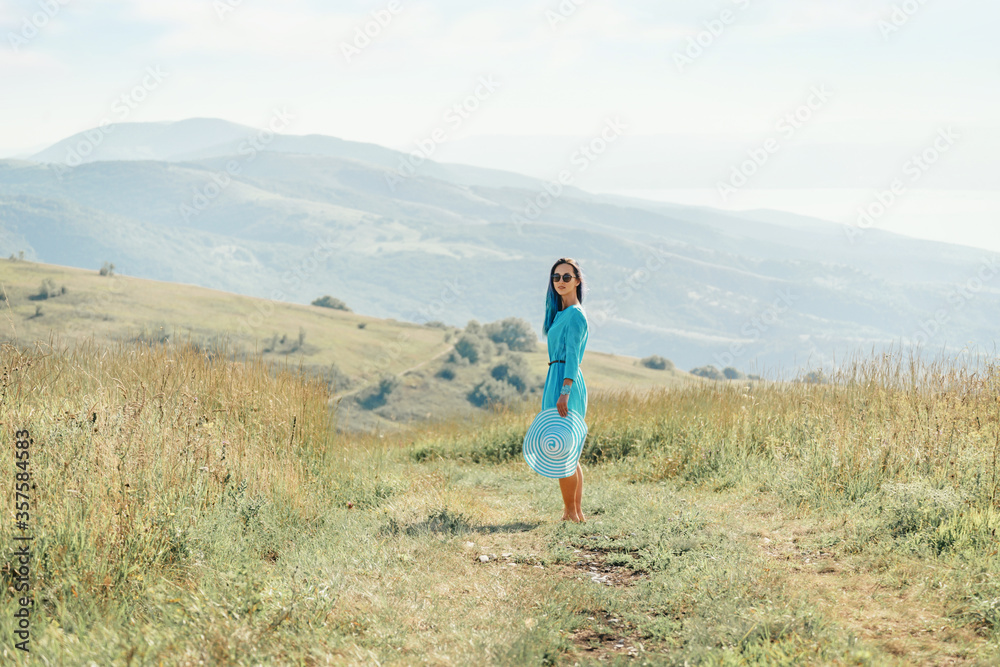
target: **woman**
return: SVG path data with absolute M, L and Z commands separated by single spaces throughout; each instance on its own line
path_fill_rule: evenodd
M 571 409 L 585 419 L 587 407 L 587 391 L 580 365 L 588 338 L 588 322 L 582 306 L 584 291 L 584 280 L 578 263 L 571 258 L 561 258 L 553 266 L 550 272 L 543 332 L 547 337 L 549 367 L 543 392 L 542 409 L 557 408 L 559 414 L 565 418 Z M 585 522 L 581 507 L 583 475 L 578 462 L 575 475 L 558 480 L 566 509 L 562 519 L 577 522 Z

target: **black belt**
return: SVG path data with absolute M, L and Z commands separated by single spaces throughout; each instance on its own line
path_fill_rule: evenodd
M 550 361 L 548 365 L 551 366 L 551 364 L 556 363 L 565 363 L 565 360 L 552 360 L 554 361 Z

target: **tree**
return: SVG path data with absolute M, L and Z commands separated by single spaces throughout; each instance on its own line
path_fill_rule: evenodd
M 514 402 L 518 399 L 518 393 L 516 389 L 506 382 L 502 382 L 491 377 L 482 381 L 469 393 L 467 397 L 470 402 L 479 407 L 482 407 Z
M 383 375 L 376 384 L 359 394 L 357 401 L 364 409 L 370 410 L 381 406 L 385 404 L 389 395 L 397 388 L 400 382 L 399 378 L 394 375 Z
M 463 333 L 455 344 L 455 351 L 462 357 L 468 359 L 470 363 L 476 364 L 481 357 L 485 355 L 484 342 L 478 335 Z
M 114 271 L 115 267 L 113 263 L 104 262 L 100 270 L 99 271 L 99 275 L 109 277 L 114 275 Z
M 503 360 L 491 369 L 491 375 L 494 379 L 505 382 L 515 388 L 519 393 L 523 393 L 531 383 L 531 374 L 527 363 L 523 355 L 519 354 L 509 354 L 503 358 Z
M 348 312 L 352 312 L 350 308 L 341 300 L 328 295 L 325 295 L 312 301 L 310 305 L 321 307 L 340 310 Z
M 705 366 L 693 369 L 689 372 L 693 375 L 713 380 L 725 380 L 725 375 L 720 370 L 713 365 L 707 365 Z
M 734 380 L 739 380 L 746 379 L 746 375 L 737 369 L 733 367 L 726 367 L 722 372 L 727 379 Z
M 641 359 L 640 363 L 645 367 L 658 370 L 673 370 L 675 367 L 672 361 L 661 356 L 657 355 L 652 355 Z
M 54 281 L 48 278 L 47 278 L 42 281 L 38 292 L 35 296 L 35 300 L 43 300 L 57 296 L 60 292 L 56 287 Z
M 482 328 L 486 335 L 495 343 L 499 344 L 504 343 L 512 351 L 531 352 L 535 351 L 538 345 L 538 340 L 530 324 L 522 318 L 509 317 L 502 320 L 487 324 Z

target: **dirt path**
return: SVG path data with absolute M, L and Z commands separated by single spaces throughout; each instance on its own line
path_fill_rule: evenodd
M 395 377 L 400 377 L 414 371 L 443 356 L 452 350 L 454 346 L 449 343 L 444 349 L 433 356 L 409 368 L 394 374 Z M 366 387 L 366 383 L 351 391 L 339 394 L 335 397 L 335 401 L 338 402 L 347 397 L 354 395 Z

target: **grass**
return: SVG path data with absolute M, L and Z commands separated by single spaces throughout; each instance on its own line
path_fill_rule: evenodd
M 35 442 L 31 452 L 34 615 L 30 656 L 14 650 L 13 597 L 5 592 L 0 615 L 0 654 L 10 664 L 582 664 L 772 665 L 777 664 L 993 664 L 1000 659 L 1000 469 L 999 368 L 990 360 L 965 366 L 889 357 L 856 361 L 830 384 L 700 383 L 667 390 L 594 392 L 585 453 L 584 524 L 562 523 L 558 485 L 531 472 L 520 458 L 519 443 L 534 411 L 530 404 L 481 413 L 477 418 L 441 420 L 385 435 L 339 433 L 331 419 L 328 385 L 273 368 L 257 357 L 241 363 L 192 346 L 121 343 L 108 346 L 0 348 L 0 420 L 7 443 L 14 429 L 29 428 Z M 13 522 L 0 523 L 5 589 L 12 585 Z M 2 495 L 14 499 L 13 453 L 3 458 Z
M 192 342 L 205 349 L 223 349 L 240 356 L 259 354 L 266 361 L 304 369 L 326 379 L 339 395 L 360 391 L 386 374 L 398 375 L 403 382 L 384 409 L 374 411 L 347 404 L 339 422 L 341 429 L 390 431 L 412 421 L 443 413 L 469 419 L 482 411 L 468 403 L 468 392 L 489 373 L 484 363 L 461 369 L 456 380 L 448 381 L 436 377 L 460 331 L 456 326 L 441 328 L 325 308 L 241 296 L 200 287 L 121 276 L 101 276 L 95 271 L 20 261 L 0 260 L 0 288 L 8 297 L 0 305 L 0 339 L 8 342 L 50 340 L 65 344 L 138 340 L 145 343 Z M 583 365 L 589 389 L 598 391 L 626 387 L 675 386 L 696 380 L 682 371 L 651 370 L 640 365 L 638 359 L 588 350 Z M 546 345 L 540 344 L 538 350 L 524 355 L 531 370 L 541 381 L 548 370 Z M 51 281 L 57 292 L 65 285 L 67 293 L 43 300 L 35 300 L 43 281 Z

